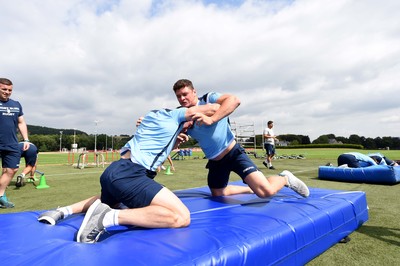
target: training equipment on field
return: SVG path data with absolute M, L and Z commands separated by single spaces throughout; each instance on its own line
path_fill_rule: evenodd
M 188 265 L 303 265 L 344 239 L 368 220 L 368 208 L 365 193 L 360 191 L 345 191 L 311 188 L 309 198 L 303 198 L 290 189 L 285 187 L 273 197 L 262 199 L 253 194 L 245 194 L 222 197 L 211 197 L 208 186 L 178 191 L 174 192 L 191 211 L 191 223 L 189 227 L 176 229 L 146 229 L 130 226 L 117 226 L 108 228 L 106 233 L 102 235 L 96 244 L 76 243 L 76 235 L 85 214 L 73 215 L 60 221 L 54 226 L 38 222 L 37 217 L 44 211 L 34 211 L 4 214 L 0 214 L 0 256 L 2 264 L 7 265 Z M 232 182 L 238 186 L 242 182 Z
M 49 186 L 47 185 L 45 176 L 43 172 L 35 171 L 41 175 L 40 179 L 39 184 L 40 185 L 36 186 L 36 189 L 42 189 L 49 188 Z
M 166 175 L 173 175 L 173 173 L 171 171 L 171 167 L 169 166 L 167 166 L 167 168 L 165 172 Z
M 384 184 L 392 185 L 400 182 L 400 166 L 375 165 L 373 166 L 357 168 L 350 168 L 327 166 L 319 166 L 318 177 L 319 179 L 336 181 L 351 182 L 363 183 Z

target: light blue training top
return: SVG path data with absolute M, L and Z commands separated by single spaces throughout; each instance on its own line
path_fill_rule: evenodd
M 198 126 L 194 123 L 193 127 L 186 132 L 193 138 L 197 140 L 205 155 L 209 159 L 214 159 L 226 149 L 231 143 L 234 139 L 234 135 L 232 131 L 230 126 L 228 116 L 209 126 L 205 125 Z M 204 105 L 208 103 L 217 103 L 218 98 L 221 97 L 222 94 L 214 92 L 210 92 L 199 98 L 198 105 Z
M 380 153 L 371 153 L 367 155 L 369 156 L 373 156 L 381 158 L 381 162 L 380 160 L 379 165 L 387 165 L 387 164 L 385 160 L 385 156 Z
M 359 162 L 361 167 L 364 167 L 373 165 L 377 165 L 377 164 L 373 159 L 368 156 L 358 152 L 349 152 L 344 154 L 350 154 L 354 156 L 355 156 L 356 160 Z
M 146 115 L 137 129 L 136 133 L 131 140 L 128 141 L 121 150 L 121 154 L 125 153 L 127 150 L 131 150 L 131 161 L 141 165 L 147 169 L 152 171 L 156 171 L 158 166 L 162 164 L 170 153 L 176 141 L 176 137 L 182 129 L 183 125 L 183 122 L 186 122 L 185 115 L 187 108 L 181 108 L 172 110 L 166 109 L 155 110 L 150 112 Z

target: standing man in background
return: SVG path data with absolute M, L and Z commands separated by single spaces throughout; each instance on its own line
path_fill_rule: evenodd
M 266 151 L 266 157 L 264 163 L 263 161 L 264 166 L 265 166 L 270 169 L 275 169 L 273 165 L 272 166 L 272 161 L 275 154 L 275 141 L 279 141 L 276 137 L 273 131 L 273 121 L 268 121 L 267 126 L 264 130 L 263 134 L 265 139 L 264 143 L 264 147 Z
M 13 208 L 14 204 L 8 200 L 5 194 L 5 190 L 18 170 L 21 156 L 21 151 L 18 145 L 17 133 L 17 127 L 24 140 L 23 150 L 27 150 L 29 146 L 28 132 L 26 123 L 23 117 L 23 112 L 21 104 L 17 101 L 10 99 L 13 89 L 13 83 L 8 79 L 4 78 L 0 78 L 0 152 L 2 163 L 2 173 L 0 179 L 0 208 Z

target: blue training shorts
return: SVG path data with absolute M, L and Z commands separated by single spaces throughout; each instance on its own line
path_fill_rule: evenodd
M 14 149 L 16 150 L 0 150 L 0 155 L 2 162 L 2 168 L 18 169 L 19 167 L 21 155 L 21 151 L 18 149 Z
M 27 150 L 22 152 L 21 156 L 25 158 L 26 167 L 27 166 L 35 166 L 38 156 L 37 149 L 31 149 L 31 148 Z
M 208 187 L 216 189 L 224 188 L 228 185 L 230 172 L 234 172 L 240 176 L 244 182 L 247 175 L 251 173 L 259 170 L 252 160 L 248 156 L 243 148 L 238 144 L 236 144 L 229 153 L 220 160 L 219 161 L 209 160 L 206 166 L 207 169 L 209 169 L 208 178 Z
M 152 179 L 156 176 L 156 172 L 150 172 L 142 166 L 133 162 L 129 159 L 121 159 L 112 163 L 104 172 L 100 177 L 101 189 L 101 201 L 110 206 L 114 206 L 115 204 L 122 203 L 129 208 L 139 208 L 149 206 L 156 194 L 164 187 Z
M 361 166 L 360 164 L 354 155 L 350 154 L 340 154 L 337 160 L 338 162 L 338 166 L 346 164 L 351 168 L 360 168 Z
M 269 156 L 275 155 L 275 145 L 270 144 L 268 143 L 264 143 L 264 147 L 266 151 L 266 154 Z

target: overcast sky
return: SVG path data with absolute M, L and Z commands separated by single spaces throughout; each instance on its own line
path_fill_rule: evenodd
M 178 103 L 172 90 L 175 81 L 182 78 L 191 79 L 200 95 L 212 91 L 237 95 L 241 100 L 241 105 L 231 116 L 231 120 L 241 124 L 255 124 L 256 133 L 260 133 L 268 120 L 275 120 L 275 134 L 296 134 L 307 135 L 313 140 L 324 133 L 347 137 L 353 134 L 367 137 L 400 136 L 400 0 L 338 0 L 332 1 L 310 0 L 281 1 L 243 0 L 158 0 L 68 0 L 64 1 L 44 0 L 1 0 L 0 26 L 1 45 L 0 76 L 10 78 L 15 85 L 12 98 L 21 102 L 27 124 L 66 129 L 76 128 L 91 134 L 134 134 L 136 119 L 150 110 L 167 107 L 174 108 Z M 100 121 L 96 127 L 94 121 Z

